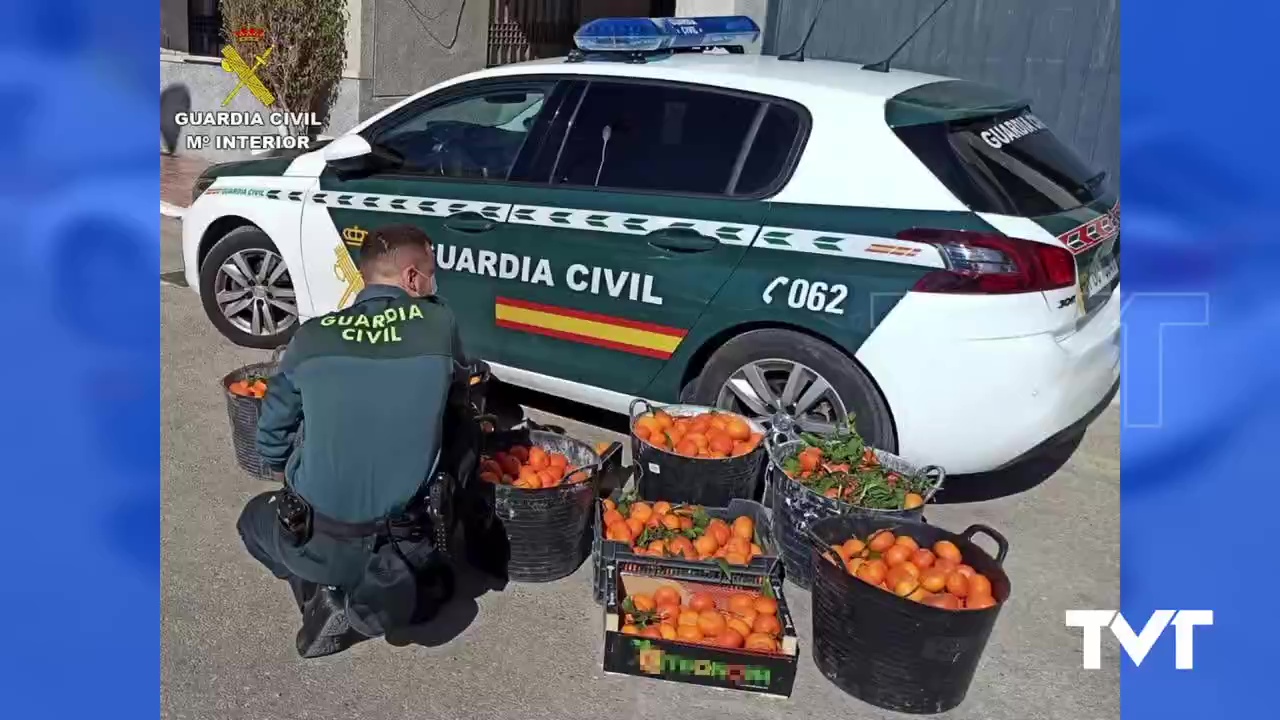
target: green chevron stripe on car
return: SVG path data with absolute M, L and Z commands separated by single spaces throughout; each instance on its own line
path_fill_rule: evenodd
M 890 236 L 873 236 L 770 226 L 763 229 L 756 247 L 782 251 L 866 259 L 934 267 L 945 267 L 935 248 L 926 244 L 899 240 Z
M 336 209 L 348 209 L 433 217 L 446 217 L 472 211 L 497 222 L 641 236 L 665 229 L 689 229 L 718 239 L 725 245 L 745 246 L 754 243 L 757 248 L 942 268 L 942 260 L 930 245 L 895 239 L 896 232 L 912 227 L 953 227 L 957 229 L 990 229 L 973 213 L 936 213 L 865 208 L 828 208 L 821 206 L 773 206 L 769 219 L 792 218 L 810 227 L 780 227 L 624 212 L 502 203 L 379 193 L 344 192 L 323 190 L 306 196 L 305 201 Z M 218 183 L 209 192 L 213 194 L 250 196 L 264 199 L 296 202 L 304 200 L 302 192 Z M 851 217 L 864 222 L 853 224 L 873 230 L 868 235 L 809 228 L 816 224 L 849 227 Z
M 368 193 L 322 191 L 311 194 L 309 202 L 336 208 L 351 208 L 369 211 L 440 217 L 446 217 L 465 212 L 474 212 L 497 222 L 505 222 L 512 205 L 504 203 L 493 203 L 440 198 Z
M 820 237 L 862 237 L 890 241 L 898 244 L 914 246 L 919 244 L 896 240 L 897 233 L 914 228 L 922 228 L 995 232 L 994 228 L 977 214 L 970 211 L 940 211 L 866 207 L 811 205 L 795 203 L 772 203 L 768 217 L 768 225 L 761 234 L 762 241 L 767 233 L 773 233 L 773 243 L 760 242 L 759 246 L 782 247 L 794 243 L 797 239 L 785 233 L 795 233 L 789 228 L 805 228 L 805 240 L 809 242 L 826 242 Z M 822 250 L 830 249 L 814 246 Z
M 518 205 L 513 208 L 509 221 L 514 224 L 526 224 L 547 227 L 557 227 L 634 235 L 646 235 L 659 230 L 670 229 L 690 229 L 705 235 L 718 238 L 722 243 L 732 245 L 748 245 L 755 236 L 759 226 L 697 219 L 645 215 L 641 214 L 527 205 Z
M 210 196 L 237 196 L 297 203 L 303 202 L 305 192 L 302 191 L 292 191 L 263 187 L 244 183 L 238 180 L 226 180 L 219 178 L 203 193 Z
M 1118 213 L 1118 196 L 1111 192 L 1101 194 L 1095 201 L 1074 209 L 1054 214 L 1030 218 L 1037 224 L 1069 245 L 1066 236 L 1074 230 L 1110 213 Z M 1082 252 L 1075 252 L 1080 263 L 1087 263 L 1098 250 L 1107 244 L 1103 242 L 1091 247 Z

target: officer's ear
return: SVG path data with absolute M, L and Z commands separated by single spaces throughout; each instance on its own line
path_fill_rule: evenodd
M 410 263 L 401 268 L 399 278 L 400 286 L 416 295 L 423 282 L 420 276 L 420 271 L 414 264 Z

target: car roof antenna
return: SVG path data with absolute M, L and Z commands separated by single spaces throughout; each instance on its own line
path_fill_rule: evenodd
M 778 56 L 779 61 L 792 61 L 803 62 L 805 58 L 805 50 L 808 43 L 824 8 L 826 0 L 820 0 L 820 1 L 804 37 L 799 47 L 792 51 Z
M 951 0 L 942 0 L 929 15 L 925 17 L 907 37 L 886 58 L 879 62 L 872 64 L 866 65 L 861 69 L 876 72 L 888 73 L 890 67 L 890 63 L 925 26 L 932 20 L 934 16 L 948 4 Z

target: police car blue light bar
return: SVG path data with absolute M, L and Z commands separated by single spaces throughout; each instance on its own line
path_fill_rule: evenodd
M 758 40 L 761 28 L 748 16 L 710 16 L 687 18 L 602 18 L 591 21 L 580 28 L 574 36 L 575 43 L 583 52 L 648 52 L 672 50 L 683 48 L 745 45 Z

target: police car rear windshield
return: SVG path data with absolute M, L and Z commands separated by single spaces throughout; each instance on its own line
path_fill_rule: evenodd
M 1030 217 L 1043 216 L 1074 209 L 1097 200 L 1104 191 L 1105 174 L 1089 167 L 1072 149 L 1061 142 L 1027 107 L 979 119 L 897 127 L 894 131 L 922 162 L 963 202 L 975 211 Z

